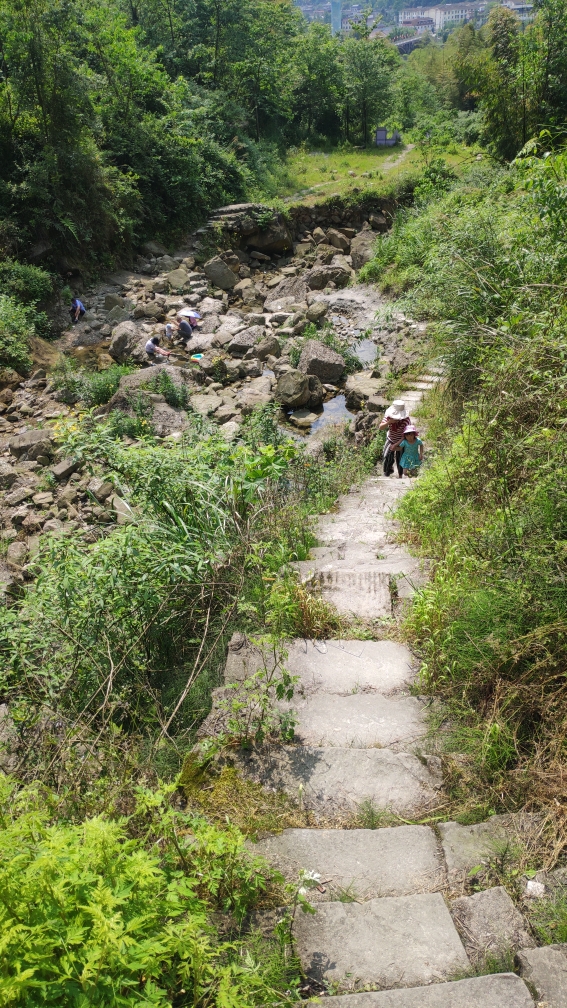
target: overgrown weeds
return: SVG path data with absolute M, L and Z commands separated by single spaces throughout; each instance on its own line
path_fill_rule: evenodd
M 476 174 L 455 185 L 450 193 L 400 217 L 391 235 L 383 238 L 368 274 L 382 280 L 399 271 L 412 271 L 403 305 L 415 316 L 431 320 L 437 352 L 444 358 L 447 378 L 445 390 L 436 394 L 431 464 L 398 510 L 405 531 L 420 552 L 434 559 L 433 578 L 418 594 L 406 624 L 407 635 L 424 659 L 421 688 L 444 701 L 448 727 L 447 779 L 452 795 L 463 801 L 463 808 L 499 811 L 523 807 L 543 810 L 553 821 L 553 842 L 544 850 L 558 858 L 567 847 L 567 833 L 560 809 L 565 801 L 565 736 L 567 724 L 567 628 L 564 617 L 567 600 L 567 513 L 565 444 L 567 333 L 564 280 L 567 244 L 543 212 L 539 218 L 524 187 L 527 178 L 518 169 L 486 171 L 482 188 Z

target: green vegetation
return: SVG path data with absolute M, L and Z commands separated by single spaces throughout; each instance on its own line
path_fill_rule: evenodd
M 297 970 L 292 956 L 285 957 L 287 936 L 282 934 L 282 947 L 263 959 L 259 936 L 239 937 L 238 926 L 265 891 L 272 874 L 262 860 L 247 853 L 240 830 L 225 823 L 222 831 L 196 815 L 184 813 L 171 805 L 171 787 L 156 791 L 137 786 L 130 814 L 114 820 L 101 816 L 88 818 L 80 824 L 50 822 L 49 794 L 29 788 L 18 793 L 2 778 L 2 827 L 0 831 L 2 904 L 0 912 L 2 933 L 0 995 L 4 1004 L 38 1005 L 171 1006 L 188 1006 L 202 1003 L 239 1006 L 296 1000 Z M 224 918 L 224 936 L 212 923 L 212 912 Z
M 565 648 L 564 526 L 567 503 L 563 487 L 565 391 L 565 217 L 561 220 L 566 154 L 556 153 L 543 159 L 521 158 L 510 168 L 475 167 L 445 194 L 444 185 L 423 204 L 400 215 L 390 236 L 384 237 L 365 273 L 387 289 L 406 291 L 398 305 L 420 319 L 429 319 L 436 352 L 444 360 L 448 377 L 445 392 L 432 403 L 433 463 L 399 510 L 404 526 L 422 553 L 435 558 L 434 578 L 416 599 L 406 629 L 424 656 L 423 686 L 445 699 L 452 728 L 448 747 L 468 757 L 463 763 L 449 762 L 453 794 L 472 807 L 489 799 L 494 809 L 529 802 L 546 806 L 562 791 L 566 706 L 564 682 Z
M 53 374 L 53 381 L 61 396 L 64 401 L 73 404 L 80 401 L 90 408 L 107 403 L 118 389 L 121 377 L 135 370 L 134 366 L 114 364 L 102 371 L 90 371 L 77 366 L 71 358 L 64 358 Z

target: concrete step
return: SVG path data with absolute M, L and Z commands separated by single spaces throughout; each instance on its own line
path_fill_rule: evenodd
M 288 655 L 284 663 L 289 672 L 300 680 L 297 690 L 302 690 L 306 694 L 326 692 L 344 694 L 373 690 L 386 695 L 394 691 L 406 689 L 415 677 L 415 661 L 409 649 L 395 641 L 341 640 L 311 641 L 299 639 L 286 644 Z
M 376 620 L 390 617 L 392 613 L 392 606 L 389 575 L 381 570 L 373 568 L 361 572 L 356 569 L 352 570 L 324 571 L 311 584 L 319 593 L 341 613 L 354 615 L 364 620 Z
M 296 948 L 306 975 L 321 983 L 333 983 L 347 991 L 361 985 L 374 985 L 382 988 L 413 987 L 452 979 L 456 974 L 470 971 L 470 964 L 441 893 L 422 893 L 413 895 L 373 899 L 364 903 L 332 902 L 318 904 L 316 915 L 297 914 L 294 925 Z
M 567 944 L 555 944 L 539 948 L 524 950 L 518 953 L 518 960 L 520 964 L 522 975 L 536 991 L 540 1008 L 567 1008 Z
M 329 746 L 366 748 L 377 746 L 410 749 L 426 734 L 422 700 L 409 696 L 386 697 L 376 691 L 343 695 L 320 692 L 303 697 L 296 693 L 286 709 L 291 708 L 296 716 L 295 737 L 303 746 Z
M 315 640 L 296 639 L 281 644 L 286 656 L 280 658 L 282 666 L 299 679 L 295 692 L 307 695 L 318 692 L 345 694 L 373 690 L 388 694 L 408 687 L 415 677 L 413 656 L 406 647 L 393 641 L 347 640 Z M 235 634 L 230 641 L 224 676 L 225 683 L 239 682 L 265 666 L 271 671 L 279 659 L 267 647 L 263 651 L 241 634 Z
M 293 746 L 279 746 L 274 748 L 239 752 L 236 758 L 239 768 L 244 775 L 268 788 L 285 793 L 325 819 L 358 813 L 362 802 L 369 802 L 377 810 L 388 810 L 403 816 L 418 815 L 438 804 L 442 780 L 439 761 L 433 757 L 424 761 L 411 754 L 384 749 L 328 748 Z
M 320 875 L 325 892 L 321 893 L 316 889 L 310 890 L 309 901 L 337 900 L 344 896 L 361 901 L 378 897 L 406 895 L 417 892 L 436 891 L 445 884 L 445 871 L 433 831 L 427 826 L 402 825 L 394 828 L 344 830 L 288 829 L 253 845 L 254 852 L 262 855 L 290 881 L 297 881 L 299 870 L 314 871 Z
M 330 1008 L 534 1008 L 534 1002 L 525 983 L 514 973 L 491 975 L 422 987 L 375 992 L 367 992 L 324 999 Z

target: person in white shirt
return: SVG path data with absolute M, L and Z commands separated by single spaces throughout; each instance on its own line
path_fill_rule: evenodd
M 165 358 L 170 356 L 170 352 L 161 347 L 159 337 L 155 336 L 148 340 L 145 346 L 145 350 L 151 365 L 156 365 L 159 361 L 159 357 Z

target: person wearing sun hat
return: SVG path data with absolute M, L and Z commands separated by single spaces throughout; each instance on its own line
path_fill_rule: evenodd
M 416 477 L 419 473 L 423 460 L 424 449 L 422 440 L 417 436 L 419 432 L 416 427 L 411 424 L 405 428 L 404 434 L 404 438 L 400 444 L 400 448 L 402 452 L 400 463 L 403 469 L 403 475 L 410 477 Z
M 397 468 L 398 478 L 403 478 L 403 468 L 401 464 L 401 452 L 400 445 L 404 438 L 405 429 L 411 422 L 405 402 L 401 400 L 395 400 L 385 411 L 384 417 L 379 426 L 380 430 L 388 430 L 383 455 L 383 474 L 388 477 L 392 474 L 395 463 Z

